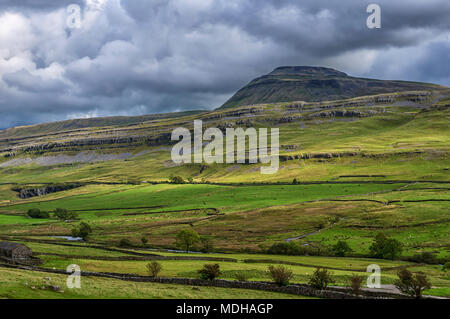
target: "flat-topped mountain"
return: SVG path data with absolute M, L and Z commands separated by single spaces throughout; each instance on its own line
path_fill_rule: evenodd
M 241 89 L 221 107 L 226 108 L 256 104 L 295 101 L 306 101 L 311 102 L 352 98 L 359 96 L 405 91 L 442 89 L 443 87 L 435 84 L 416 82 L 383 80 L 360 78 L 350 76 L 345 73 L 334 69 L 322 67 L 300 66 L 286 66 L 279 67 L 270 73 L 261 77 L 255 79 Z

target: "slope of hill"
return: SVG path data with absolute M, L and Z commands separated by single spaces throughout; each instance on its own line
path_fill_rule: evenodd
M 0 130 L 0 139 L 7 138 L 15 138 L 25 136 L 48 134 L 57 132 L 66 131 L 96 127 L 119 126 L 131 125 L 146 122 L 181 117 L 190 115 L 200 114 L 207 111 L 197 110 L 190 111 L 156 114 L 137 116 L 123 116 L 101 117 L 86 118 L 69 120 L 55 122 L 24 126 L 15 127 L 4 130 Z
M 342 72 L 333 69 L 321 67 L 297 66 L 287 66 L 277 68 L 270 73 L 261 77 L 255 79 L 241 89 L 221 107 L 226 108 L 255 104 L 294 101 L 318 101 L 344 99 L 360 96 L 405 91 L 435 89 L 440 89 L 444 87 L 438 85 L 426 83 L 403 81 L 380 80 L 352 77 Z
M 269 264 L 288 263 L 295 283 L 307 283 L 315 267 L 328 267 L 333 270 L 337 285 L 346 285 L 357 270 L 363 273 L 368 265 L 375 263 L 383 267 L 383 283 L 393 283 L 399 266 L 426 273 L 435 288 L 430 292 L 444 296 L 450 295 L 450 280 L 440 265 L 424 265 L 421 256 L 432 256 L 437 264 L 450 261 L 449 213 L 450 120 L 450 89 L 432 89 L 369 95 L 367 90 L 362 90 L 364 96 L 341 100 L 314 102 L 280 102 L 221 109 L 213 111 L 126 118 L 104 118 L 43 124 L 9 130 L 0 134 L 0 236 L 2 240 L 27 243 L 43 261 L 42 267 L 64 271 L 68 264 L 77 264 L 85 271 L 147 275 L 148 256 L 135 253 L 150 253 L 143 247 L 177 249 L 177 232 L 188 228 L 211 240 L 214 251 L 232 253 L 224 255 L 158 253 L 163 269 L 161 277 L 195 278 L 204 263 L 220 256 L 228 258 L 220 262 L 223 279 L 233 280 L 237 274 L 250 274 L 250 280 L 265 281 Z M 222 129 L 230 127 L 278 128 L 280 133 L 280 168 L 274 176 L 260 174 L 261 164 L 176 164 L 171 159 L 171 133 L 177 126 L 192 129 L 194 120 L 202 120 L 204 129 L 214 127 Z M 401 261 L 369 259 L 372 240 L 380 231 L 402 243 Z M 8 283 L 0 295 L 11 297 L 11 291 L 24 294 L 51 293 L 41 289 L 33 290 L 23 284 L 24 271 L 4 275 L 1 270 L 0 281 Z M 70 236 L 81 221 L 93 228 L 87 243 L 80 242 L 71 247 L 61 236 Z M 296 253 L 315 256 L 281 256 L 265 254 L 286 241 L 299 247 Z M 333 247 L 343 239 L 351 249 L 350 258 L 334 257 Z M 77 213 L 77 220 L 59 220 L 53 212 L 58 207 Z M 49 218 L 34 219 L 27 217 L 27 211 L 34 208 L 50 213 Z M 102 297 L 117 296 L 109 287 L 115 283 L 104 278 Z M 134 247 L 130 256 L 124 255 L 124 243 Z M 337 71 L 328 71 L 331 78 L 347 78 Z M 168 181 L 176 175 L 187 182 L 178 184 Z M 30 285 L 41 286 L 28 273 Z M 205 249 L 200 242 L 192 251 Z M 97 296 L 98 290 L 85 293 Z M 142 238 L 151 243 L 147 247 Z M 259 254 L 242 254 L 246 251 Z

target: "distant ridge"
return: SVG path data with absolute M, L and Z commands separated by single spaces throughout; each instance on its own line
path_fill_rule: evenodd
M 427 83 L 403 81 L 381 80 L 352 77 L 343 72 L 331 68 L 306 66 L 283 66 L 277 68 L 270 73 L 255 79 L 241 89 L 220 108 L 228 108 L 254 104 L 299 101 L 304 101 L 313 102 L 328 100 L 346 99 L 361 96 L 395 92 L 405 91 L 443 89 L 444 87 L 439 85 Z

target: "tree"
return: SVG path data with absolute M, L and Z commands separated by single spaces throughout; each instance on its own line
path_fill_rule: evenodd
M 92 233 L 92 230 L 88 223 L 82 222 L 81 222 L 79 226 L 73 229 L 72 230 L 72 236 L 75 237 L 80 237 L 84 240 L 86 241 L 91 233 Z
M 202 246 L 201 251 L 205 253 L 212 252 L 214 248 L 213 243 L 213 241 L 211 237 L 207 236 L 200 236 L 200 241 Z
M 442 270 L 445 271 L 449 271 L 450 269 L 450 262 L 446 262 L 443 266 Z
M 68 211 L 67 209 L 58 208 L 54 210 L 54 216 L 62 220 L 68 220 L 77 218 L 77 217 L 76 213 Z
M 394 260 L 396 258 L 401 254 L 402 250 L 402 244 L 398 240 L 388 237 L 382 233 L 379 233 L 375 238 L 374 242 L 372 244 L 369 248 L 370 253 L 373 257 L 377 258 L 381 258 Z
M 199 272 L 202 279 L 207 280 L 213 281 L 213 280 L 221 275 L 220 268 L 219 264 L 205 264 L 202 269 L 197 272 Z
M 418 299 L 422 297 L 423 290 L 431 288 L 431 284 L 426 276 L 423 272 L 419 272 L 414 274 L 405 268 L 400 270 L 399 270 L 397 274 L 400 279 L 395 282 L 395 286 L 401 291 L 406 294 L 413 296 Z
M 340 240 L 332 247 L 332 250 L 335 255 L 339 257 L 344 257 L 346 254 L 347 253 L 352 251 L 352 249 L 351 249 L 346 241 Z
M 190 247 L 196 243 L 200 240 L 200 237 L 197 232 L 196 232 L 192 229 L 184 229 L 186 230 L 182 230 L 177 234 L 176 239 L 177 245 L 183 248 L 188 252 L 189 252 Z
M 288 268 L 281 265 L 277 266 L 270 265 L 268 268 L 268 272 L 269 276 L 274 282 L 275 283 L 280 286 L 287 286 L 289 285 L 289 281 L 291 280 L 293 276 L 293 272 L 289 269 Z
M 48 212 L 42 211 L 40 209 L 36 208 L 33 208 L 28 210 L 27 215 L 32 218 L 49 218 L 49 216 Z
M 162 266 L 159 262 L 155 261 L 152 262 L 147 264 L 146 266 L 150 276 L 154 278 L 157 277 L 158 277 L 158 275 L 161 271 L 162 270 Z
M 119 245 L 121 247 L 131 247 L 132 245 L 131 241 L 128 239 L 124 238 L 120 240 Z
M 287 242 L 273 244 L 272 246 L 268 248 L 267 252 L 268 254 L 283 255 L 304 255 L 306 250 L 302 247 L 291 241 L 286 243 Z
M 316 268 L 313 274 L 310 278 L 309 283 L 312 287 L 316 289 L 325 290 L 328 286 L 330 283 L 334 283 L 331 273 L 329 273 L 327 269 L 317 268 Z
M 185 182 L 183 178 L 184 177 L 178 176 L 171 176 L 170 179 L 171 183 L 176 184 L 184 184 Z
M 294 178 L 292 182 L 293 185 L 298 185 L 299 184 L 296 178 Z
M 145 245 L 146 247 L 147 242 L 148 244 L 148 239 L 146 237 L 142 237 L 141 240 L 141 241 L 144 247 Z

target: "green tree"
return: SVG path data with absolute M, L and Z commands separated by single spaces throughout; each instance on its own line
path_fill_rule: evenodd
M 150 276 L 156 278 L 154 277 L 158 277 L 158 275 L 161 271 L 162 270 L 162 266 L 159 262 L 155 261 L 152 262 L 147 264 L 146 266 Z
M 84 240 L 86 241 L 91 233 L 92 233 L 92 230 L 88 223 L 82 222 L 79 226 L 73 229 L 72 230 L 72 236 L 75 237 L 80 237 Z
M 200 240 L 202 248 L 201 249 L 202 252 L 207 253 L 212 252 L 214 249 L 213 241 L 211 237 L 207 236 L 200 236 Z
M 442 270 L 445 271 L 449 271 L 450 269 L 450 262 L 447 262 L 443 265 Z
M 333 244 L 332 250 L 335 255 L 339 257 L 343 257 L 348 253 L 352 251 L 352 249 L 351 249 L 346 241 L 340 240 L 334 246 Z
M 188 253 L 191 246 L 199 242 L 200 238 L 199 234 L 192 229 L 184 229 L 186 230 L 182 230 L 177 234 L 176 238 L 176 242 L 178 246 L 184 248 Z
M 142 237 L 141 240 L 141 241 L 144 247 L 145 245 L 146 247 L 147 242 L 148 244 L 148 239 L 146 237 Z
M 317 268 L 316 268 L 313 274 L 310 278 L 309 283 L 312 287 L 316 289 L 325 290 L 328 286 L 329 284 L 334 282 L 331 273 L 329 273 L 327 269 Z
M 397 275 L 398 275 L 399 279 L 395 283 L 396 287 L 401 291 L 406 294 L 413 296 L 418 299 L 422 297 L 423 290 L 431 288 L 431 284 L 426 276 L 423 272 L 419 272 L 414 274 L 405 268 L 398 271 Z
M 68 220 L 77 218 L 77 217 L 76 213 L 68 211 L 67 209 L 58 208 L 54 210 L 54 216 L 62 220 Z
M 33 208 L 28 210 L 27 215 L 32 218 L 49 218 L 49 216 L 48 212 L 42 211 L 40 209 L 36 208 Z
M 202 279 L 211 281 L 220 276 L 223 273 L 221 273 L 219 264 L 205 264 L 202 269 L 198 271 Z
M 184 184 L 185 182 L 186 181 L 182 178 L 184 177 L 178 176 L 171 176 L 170 178 L 170 182 L 174 184 Z
M 293 272 L 289 269 L 286 267 L 281 265 L 277 266 L 270 265 L 268 268 L 268 272 L 269 276 L 274 282 L 275 283 L 280 286 L 287 286 L 289 285 L 289 281 L 291 280 L 293 276 Z
M 370 253 L 373 257 L 377 258 L 381 258 L 394 260 L 396 258 L 401 255 L 402 249 L 402 244 L 398 240 L 388 237 L 382 233 L 379 233 L 375 238 L 374 242 L 372 244 L 369 248 Z

